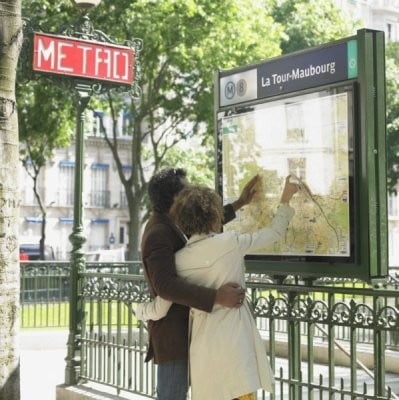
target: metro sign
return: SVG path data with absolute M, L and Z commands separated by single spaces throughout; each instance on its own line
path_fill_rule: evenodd
M 79 77 L 132 85 L 134 78 L 133 74 L 134 66 L 134 51 L 130 47 L 122 46 L 99 42 L 76 39 L 72 39 L 68 37 L 46 34 L 34 33 L 34 42 L 33 69 L 34 71 Z

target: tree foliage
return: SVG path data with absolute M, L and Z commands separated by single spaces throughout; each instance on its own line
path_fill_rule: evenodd
M 68 100 L 66 101 L 60 88 L 51 83 L 33 81 L 28 83 L 21 81 L 17 86 L 17 102 L 19 110 L 19 121 L 20 153 L 21 161 L 28 175 L 32 178 L 34 195 L 37 200 L 40 209 L 42 220 L 40 246 L 40 255 L 42 260 L 44 257 L 47 207 L 43 200 L 41 191 L 38 185 L 40 174 L 43 168 L 52 157 L 55 149 L 69 145 L 72 132 L 74 116 L 72 113 L 71 104 Z
M 304 49 L 341 38 L 353 34 L 360 22 L 351 19 L 335 6 L 332 0 L 274 0 L 274 5 L 272 9 L 272 15 L 276 22 L 279 22 L 284 28 L 284 38 L 281 45 L 283 53 L 291 52 Z
M 95 28 L 102 30 L 119 44 L 138 36 L 145 41 L 141 55 L 141 86 L 144 92 L 138 101 L 113 93 L 91 102 L 103 110 L 113 119 L 112 129 L 108 132 L 103 124 L 104 136 L 113 155 L 127 198 L 130 217 L 130 258 L 137 258 L 138 238 L 145 201 L 148 178 L 159 168 L 169 163 L 180 163 L 188 152 L 179 157 L 175 145 L 197 135 L 205 146 L 211 146 L 214 127 L 214 95 L 213 90 L 214 74 L 217 69 L 228 69 L 242 65 L 261 61 L 288 51 L 298 50 L 347 35 L 353 30 L 353 25 L 339 14 L 330 1 L 302 0 L 256 0 L 249 2 L 245 0 L 188 0 L 184 1 L 168 0 L 118 0 L 120 1 L 104 0 L 91 16 Z M 25 1 L 26 13 L 43 16 L 51 32 L 71 24 L 72 13 L 68 3 L 43 0 Z M 118 116 L 122 111 L 129 112 L 133 117 L 131 128 L 131 157 L 133 168 L 131 175 L 126 177 L 122 169 L 123 162 L 118 151 Z
M 136 37 L 144 39 L 144 47 L 141 56 L 143 93 L 139 101 L 118 102 L 113 95 L 107 97 L 107 103 L 102 106 L 115 121 L 121 108 L 127 108 L 133 116 L 132 133 L 132 152 L 133 170 L 131 176 L 126 178 L 121 170 L 122 162 L 117 151 L 116 124 L 113 132 L 107 132 L 107 140 L 119 170 L 119 175 L 126 192 L 130 214 L 130 257 L 134 258 L 137 254 L 139 225 L 139 210 L 143 207 L 149 176 L 166 163 L 168 153 L 178 143 L 195 135 L 212 136 L 214 99 L 213 89 L 214 71 L 219 68 L 230 68 L 278 55 L 281 29 L 270 16 L 263 0 L 248 2 L 241 0 L 223 0 L 216 2 L 210 0 L 184 1 L 165 0 L 161 1 L 139 0 L 133 3 L 125 0 L 118 2 L 117 8 L 114 2 L 104 0 L 95 15 L 96 26 L 108 27 L 106 33 L 120 42 Z
M 386 51 L 386 104 L 387 108 L 386 112 L 387 124 L 387 143 L 388 187 L 389 191 L 397 192 L 397 184 L 399 177 L 399 43 L 391 42 L 387 44 Z

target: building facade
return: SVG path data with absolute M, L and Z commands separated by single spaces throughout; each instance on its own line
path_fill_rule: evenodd
M 362 22 L 364 27 L 372 29 L 384 31 L 386 39 L 389 41 L 399 41 L 399 0 L 333 0 L 336 6 L 340 8 Z
M 84 183 L 83 201 L 84 207 L 84 229 L 86 240 L 84 247 L 85 252 L 90 253 L 102 249 L 121 249 L 121 253 L 127 248 L 129 216 L 125 192 L 120 180 L 114 160 L 104 138 L 100 136 L 98 114 L 89 117 L 85 134 Z M 38 189 L 47 212 L 46 221 L 46 244 L 53 248 L 56 259 L 63 260 L 69 259 L 72 246 L 69 240 L 73 224 L 74 179 L 75 167 L 75 147 L 73 143 L 68 148 L 56 149 L 52 158 L 42 170 L 39 175 Z M 21 180 L 20 243 L 40 243 L 42 221 L 40 209 L 33 193 L 33 180 L 21 164 Z M 119 153 L 122 160 L 124 173 L 128 175 L 132 172 L 131 153 L 131 139 L 122 128 L 118 138 Z M 123 127 L 123 116 L 121 122 Z

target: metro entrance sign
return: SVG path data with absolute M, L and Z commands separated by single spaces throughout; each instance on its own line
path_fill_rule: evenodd
M 28 21 L 24 26 L 24 39 L 20 62 L 21 73 L 29 79 L 51 81 L 66 90 L 66 96 L 70 96 L 76 108 L 75 160 L 73 229 L 70 238 L 72 244 L 70 278 L 71 282 L 68 351 L 66 359 L 65 380 L 66 385 L 76 385 L 80 378 L 80 357 L 85 355 L 81 352 L 80 335 L 85 323 L 83 298 L 79 295 L 79 274 L 85 272 L 85 262 L 83 247 L 85 240 L 83 224 L 84 160 L 84 129 L 85 115 L 91 97 L 96 94 L 115 92 L 122 92 L 135 99 L 139 98 L 142 92 L 139 85 L 141 70 L 139 54 L 143 46 L 142 39 L 133 37 L 125 41 L 123 46 L 115 44 L 109 36 L 100 30 L 95 29 L 87 13 L 99 4 L 102 0 L 73 0 L 81 15 L 77 23 L 63 30 L 61 35 L 39 32 L 41 27 Z
M 132 48 L 105 43 L 72 38 L 61 36 L 38 33 L 34 33 L 34 40 L 33 71 L 72 76 L 93 79 L 116 83 L 132 85 L 134 80 L 134 52 Z
M 294 275 L 311 279 L 320 277 L 355 278 L 367 281 L 385 279 L 388 273 L 388 248 L 386 182 L 386 146 L 384 36 L 383 32 L 363 29 L 353 36 L 312 48 L 229 70 L 218 70 L 215 81 L 215 117 L 217 153 L 217 187 L 225 203 L 230 203 L 237 199 L 244 184 L 256 173 L 261 177 L 260 194 L 251 204 L 241 210 L 237 218 L 224 226 L 225 230 L 253 232 L 271 224 L 287 174 L 294 176 L 303 188 L 291 201 L 295 214 L 283 238 L 271 246 L 265 245 L 245 256 L 247 271 L 279 277 Z

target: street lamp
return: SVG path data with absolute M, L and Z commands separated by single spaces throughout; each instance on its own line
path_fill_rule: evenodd
M 112 89 L 129 93 L 134 98 L 138 98 L 142 92 L 137 82 L 140 80 L 140 69 L 139 56 L 143 43 L 142 39 L 134 38 L 125 41 L 124 45 L 118 45 L 103 32 L 94 28 L 87 14 L 100 4 L 101 0 L 71 0 L 81 15 L 76 25 L 71 25 L 59 35 L 37 32 L 33 25 L 27 21 L 24 27 L 24 41 L 22 54 L 26 59 L 21 68 L 27 77 L 33 77 L 33 73 L 43 74 L 47 78 L 62 86 L 73 90 L 76 112 L 74 199 L 73 228 L 69 238 L 72 244 L 70 271 L 70 308 L 65 377 L 65 384 L 70 385 L 76 384 L 81 376 L 80 369 L 83 357 L 82 350 L 85 316 L 83 291 L 86 283 L 83 278 L 86 264 L 83 246 L 86 241 L 83 230 L 83 181 L 84 159 L 84 114 L 92 95 L 106 92 Z
M 76 7 L 79 11 L 81 14 L 85 14 L 89 12 L 92 9 L 98 6 L 101 1 L 102 0 L 72 0 Z
M 70 239 L 72 246 L 70 280 L 71 284 L 69 326 L 69 332 L 67 344 L 67 350 L 65 376 L 65 383 L 70 385 L 77 384 L 80 371 L 80 364 L 82 340 L 82 334 L 84 315 L 84 304 L 81 294 L 81 282 L 78 275 L 85 271 L 85 259 L 83 250 L 83 246 L 86 240 L 83 230 L 83 195 L 84 123 L 84 113 L 92 95 L 93 89 L 90 83 L 79 80 L 75 80 L 74 84 L 76 112 L 75 163 L 74 194 L 74 222 Z M 86 31 L 87 27 L 91 26 L 90 21 L 86 14 L 100 3 L 102 0 L 72 0 L 82 17 L 81 29 L 84 34 L 91 30 Z

